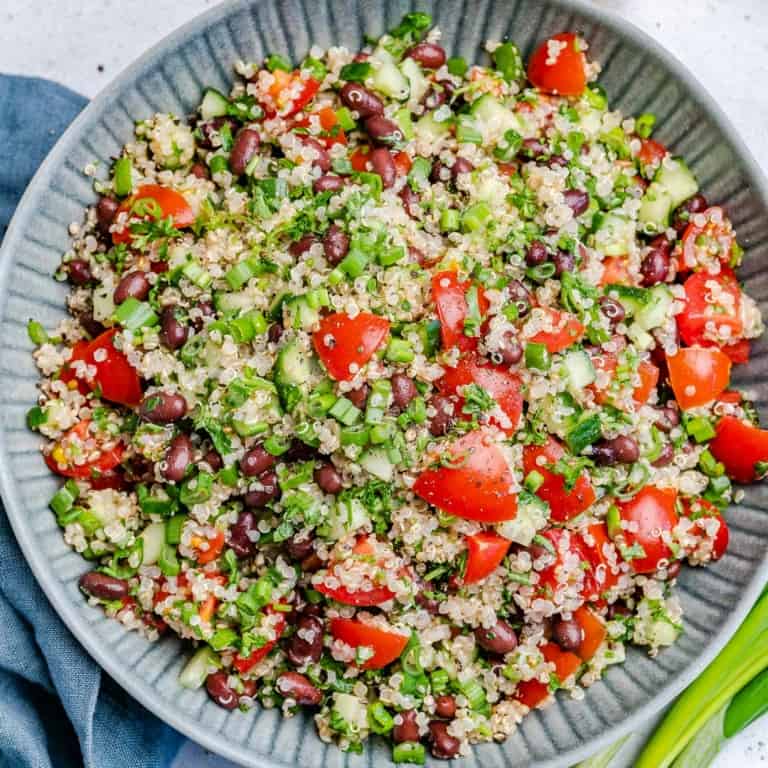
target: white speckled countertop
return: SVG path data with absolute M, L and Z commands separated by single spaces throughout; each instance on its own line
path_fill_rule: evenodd
M 107 85 L 114 76 L 164 35 L 216 3 L 212 0 L 91 0 L 2 0 L 0 7 L 0 71 L 52 78 L 91 98 Z M 767 174 L 768 170 L 768 93 L 765 83 L 768 66 L 768 0 L 592 0 L 596 5 L 612 9 L 659 40 L 697 76 L 724 108 Z M 768 716 L 728 743 L 715 764 L 715 768 L 750 768 L 768 764 Z M 188 742 L 174 763 L 174 768 L 228 768 L 233 765 Z M 633 748 L 640 739 L 636 737 L 621 751 L 627 768 L 631 765 Z

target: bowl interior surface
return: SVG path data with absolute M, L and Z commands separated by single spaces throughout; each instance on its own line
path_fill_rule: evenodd
M 100 664 L 132 695 L 172 725 L 210 749 L 248 766 L 364 766 L 389 764 L 389 750 L 380 742 L 370 741 L 363 755 L 344 754 L 320 741 L 308 716 L 283 720 L 277 711 L 226 712 L 208 700 L 205 692 L 180 689 L 176 679 L 186 657 L 172 638 L 151 644 L 85 604 L 76 584 L 87 563 L 67 547 L 47 503 L 58 484 L 39 457 L 39 438 L 25 428 L 25 412 L 36 401 L 36 374 L 25 326 L 31 316 L 51 328 L 63 318 L 66 287 L 50 279 L 69 243 L 67 225 L 82 218 L 84 208 L 95 200 L 91 181 L 81 171 L 88 162 L 98 161 L 101 174 L 132 134 L 134 121 L 162 110 L 184 115 L 195 110 L 205 85 L 228 91 L 235 60 L 258 60 L 274 50 L 299 61 L 312 44 L 359 46 L 364 33 L 381 34 L 414 7 L 431 13 L 451 55 L 464 55 L 468 61 L 485 61 L 484 41 L 512 38 L 527 56 L 538 41 L 561 30 L 579 30 L 590 43 L 590 57 L 603 63 L 601 82 L 613 106 L 627 114 L 656 113 L 658 138 L 690 163 L 708 200 L 723 204 L 731 216 L 746 252 L 740 276 L 764 313 L 768 313 L 768 278 L 760 268 L 768 259 L 768 194 L 753 160 L 711 100 L 679 64 L 639 31 L 580 0 L 444 0 L 418 3 L 339 0 L 247 1 L 220 5 L 167 38 L 126 71 L 88 107 L 54 149 L 29 188 L 8 231 L 0 257 L 0 489 L 16 535 L 39 581 L 65 622 Z M 767 489 L 755 485 L 726 513 L 732 536 L 728 554 L 712 568 L 684 570 L 678 588 L 685 612 L 685 631 L 676 645 L 652 659 L 630 648 L 626 664 L 614 667 L 578 701 L 559 696 L 556 705 L 529 715 L 507 743 L 478 745 L 463 764 L 488 768 L 571 765 L 660 708 L 704 667 L 738 625 L 768 576 Z M 749 365 L 735 370 L 736 383 L 752 391 L 762 412 L 768 395 L 768 346 L 760 340 Z

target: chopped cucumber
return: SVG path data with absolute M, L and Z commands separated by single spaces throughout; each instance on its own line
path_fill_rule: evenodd
M 113 318 L 116 308 L 113 297 L 114 291 L 114 287 L 107 287 L 103 284 L 99 284 L 94 290 L 93 297 L 93 316 L 96 321 L 104 325 L 111 326 L 113 323 Z
M 651 335 L 645 330 L 640 327 L 637 323 L 633 323 L 627 330 L 627 335 L 636 347 L 641 350 L 645 350 L 649 349 L 655 345 L 655 341 Z
M 379 479 L 389 483 L 393 479 L 394 468 L 384 447 L 370 448 L 360 457 L 359 462 L 364 469 Z
M 367 707 L 363 701 L 357 697 L 351 694 L 337 692 L 333 694 L 333 704 L 332 709 L 334 714 L 349 725 L 350 729 L 354 732 L 361 728 L 367 727 Z
M 409 97 L 410 89 L 409 81 L 398 67 L 396 61 L 386 49 L 380 47 L 375 50 L 368 60 L 373 69 L 371 79 L 374 89 L 387 96 L 402 101 Z
M 430 83 L 423 73 L 418 63 L 412 58 L 408 57 L 400 63 L 400 70 L 405 75 L 409 82 L 410 86 L 410 99 L 420 103 L 430 86 Z
M 246 310 L 250 310 L 253 306 L 254 302 L 253 296 L 246 291 L 239 292 L 217 292 L 214 296 L 214 304 L 217 311 L 224 313 Z
M 370 519 L 365 508 L 358 499 L 345 499 L 335 504 L 328 515 L 327 522 L 321 529 L 321 535 L 333 539 L 342 539 L 346 534 L 360 530 L 370 524 Z
M 573 392 L 578 392 L 595 381 L 595 371 L 589 355 L 585 352 L 580 350 L 567 353 L 564 358 L 564 367 L 569 389 Z
M 608 256 L 617 256 L 629 253 L 633 248 L 635 240 L 635 225 L 632 219 L 612 213 L 607 213 L 595 233 L 595 247 Z
M 210 88 L 205 91 L 201 104 L 200 110 L 203 120 L 209 120 L 226 115 L 229 107 L 229 101 L 222 93 L 215 89 Z
M 668 159 L 663 162 L 656 175 L 654 181 L 664 189 L 670 198 L 672 207 L 675 208 L 698 192 L 698 184 L 694 176 L 683 161 L 679 159 Z
M 286 315 L 286 327 L 291 327 L 297 330 L 311 331 L 317 324 L 320 318 L 320 314 L 318 309 L 311 307 L 305 296 L 297 296 L 285 302 L 284 306 Z
M 643 231 L 648 234 L 653 234 L 661 232 L 667 228 L 669 221 L 669 217 L 673 207 L 672 198 L 668 191 L 657 182 L 653 182 L 649 186 L 642 199 L 638 215 L 639 222 Z
M 659 284 L 648 290 L 648 295 L 649 299 L 646 305 L 640 308 L 635 315 L 635 323 L 642 329 L 646 331 L 656 328 L 662 325 L 670 314 L 673 301 L 673 297 L 670 289 L 665 285 Z
M 297 342 L 290 342 L 280 349 L 276 360 L 274 372 L 274 381 L 278 386 L 295 385 L 305 384 L 310 378 L 312 370 L 310 354 L 301 349 Z
M 179 682 L 181 686 L 190 689 L 198 689 L 204 684 L 207 677 L 213 669 L 217 669 L 221 666 L 219 656 L 207 645 L 198 649 L 185 666 L 179 676 Z
M 163 545 L 165 541 L 165 522 L 156 522 L 150 524 L 145 528 L 140 537 L 143 541 L 142 558 L 142 565 L 152 565 L 156 563 L 160 557 Z
M 577 423 L 581 410 L 571 394 L 563 392 L 554 396 L 550 395 L 545 398 L 537 410 L 537 414 L 549 431 L 563 439 Z
M 616 298 L 623 306 L 628 316 L 633 317 L 641 310 L 648 305 L 651 299 L 651 294 L 649 290 L 641 287 L 613 284 L 606 287 L 606 293 L 610 296 Z
M 530 546 L 536 532 L 547 525 L 549 513 L 548 504 L 537 496 L 523 490 L 518 494 L 517 509 L 517 514 L 515 518 L 500 524 L 496 528 L 501 536 L 523 546 Z
M 421 117 L 414 125 L 414 133 L 417 140 L 426 144 L 436 144 L 450 133 L 450 125 L 448 121 L 442 122 L 438 122 L 434 117 L 434 113 L 428 112 Z
M 476 184 L 474 192 L 474 196 L 477 200 L 485 202 L 491 202 L 504 199 L 509 192 L 509 187 L 497 174 L 483 173 L 472 174 L 476 177 Z
M 528 134 L 527 127 L 519 115 L 506 107 L 489 94 L 484 94 L 472 103 L 470 110 L 471 114 L 476 117 L 476 123 L 483 135 L 484 143 L 492 143 L 502 137 L 506 131 L 512 130 L 523 136 Z

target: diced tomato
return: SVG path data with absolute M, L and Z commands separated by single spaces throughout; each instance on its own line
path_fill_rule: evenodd
M 347 138 L 345 133 L 338 124 L 338 119 L 335 110 L 331 107 L 324 107 L 315 113 L 318 118 L 322 132 L 312 137 L 319 141 L 324 147 L 329 148 L 337 144 L 347 145 Z M 307 128 L 310 124 L 310 116 L 304 116 L 294 122 L 294 127 Z
M 491 531 L 482 531 L 464 538 L 468 549 L 467 563 L 463 581 L 468 584 L 483 580 L 495 570 L 503 560 L 511 544 L 509 540 Z
M 286 628 L 286 622 L 284 614 L 276 611 L 269 606 L 265 609 L 265 613 L 277 616 L 273 625 L 272 624 L 275 634 L 275 639 L 267 642 L 261 647 L 253 650 L 248 657 L 242 657 L 238 652 L 233 659 L 233 665 L 240 674 L 245 674 L 260 661 L 265 658 L 274 647 Z
M 367 171 L 367 167 L 370 151 L 370 147 L 366 146 L 359 146 L 352 154 L 349 159 L 353 170 L 360 173 Z
M 768 430 L 764 430 L 734 416 L 726 415 L 719 420 L 715 427 L 716 435 L 709 444 L 709 449 L 716 459 L 724 464 L 728 477 L 740 483 L 750 483 L 765 476 L 765 469 L 756 465 L 768 462 Z
M 638 364 L 638 371 L 640 378 L 640 384 L 633 390 L 633 399 L 639 404 L 643 404 L 647 402 L 659 379 L 659 368 L 651 362 L 643 360 Z
M 611 380 L 607 387 L 601 389 L 595 384 L 591 385 L 595 395 L 595 400 L 600 404 L 610 403 L 618 393 L 617 384 L 613 379 L 618 363 L 617 356 L 611 353 L 606 353 L 601 351 L 592 358 L 592 363 L 596 370 L 607 371 L 611 376 Z M 648 400 L 659 379 L 660 373 L 658 367 L 651 362 L 643 359 L 638 365 L 637 370 L 641 381 L 634 389 L 632 395 L 633 400 L 639 405 L 645 404 Z
M 338 602 L 355 606 L 373 606 L 378 605 L 394 598 L 395 594 L 387 586 L 375 586 L 371 589 L 365 590 L 351 590 L 344 586 L 330 587 L 323 582 L 315 583 L 315 588 L 323 594 Z M 371 557 L 376 553 L 368 536 L 360 536 L 357 541 L 352 551 L 353 556 L 360 558 Z M 332 570 L 341 567 L 339 563 L 334 563 Z
M 531 342 L 545 344 L 549 352 L 553 354 L 562 351 L 582 339 L 585 331 L 583 324 L 574 316 L 552 309 L 547 309 L 552 325 L 557 330 L 549 331 L 540 331 L 531 338 Z
M 499 172 L 505 176 L 510 177 L 515 176 L 518 171 L 518 167 L 515 163 L 505 162 L 497 162 L 497 167 Z
M 98 437 L 90 433 L 91 419 L 83 419 L 65 433 L 62 437 L 54 446 L 51 452 L 45 456 L 46 463 L 52 471 L 62 476 L 79 479 L 88 479 L 113 470 L 121 462 L 124 451 L 123 443 L 118 443 L 109 449 L 99 451 L 97 446 L 87 449 L 83 447 L 85 442 L 92 439 L 98 443 Z M 98 451 L 97 457 L 83 464 L 75 463 L 75 458 L 81 455 L 86 450 L 89 454 Z
M 301 71 L 286 72 L 278 69 L 272 72 L 273 81 L 262 104 L 267 118 L 272 118 L 279 114 L 283 118 L 291 117 L 300 111 L 312 100 L 319 90 L 320 84 L 317 80 L 307 75 L 302 75 Z
M 116 215 L 125 212 L 135 212 L 135 219 L 165 219 L 172 216 L 174 226 L 179 230 L 194 224 L 195 216 L 193 211 L 182 194 L 172 189 L 154 184 L 147 184 L 138 188 L 134 194 L 120 205 Z M 112 233 L 112 239 L 114 243 L 130 243 L 132 239 L 129 225 L 120 230 Z M 136 205 L 142 201 L 141 206 Z M 151 205 L 154 200 L 155 206 Z
M 682 313 L 675 315 L 681 337 L 685 344 L 690 346 L 698 344 L 709 345 L 720 337 L 706 327 L 711 321 L 717 329 L 728 329 L 728 340 L 735 341 L 742 337 L 743 326 L 740 316 L 741 290 L 733 272 L 724 268 L 719 274 L 713 275 L 703 272 L 698 272 L 688 277 L 684 284 L 685 296 L 685 306 Z
M 602 603 L 604 594 L 617 584 L 619 579 L 619 574 L 613 572 L 613 566 L 619 559 L 617 555 L 612 561 L 606 553 L 606 549 L 616 552 L 615 548 L 608 535 L 606 523 L 601 522 L 591 524 L 588 528 L 588 539 L 582 536 L 580 541 L 581 549 L 585 554 L 591 566 L 590 570 L 585 581 L 585 599 L 591 602 Z
M 506 459 L 499 447 L 491 442 L 485 431 L 476 429 L 456 440 L 448 449 L 449 466 L 444 460 L 439 467 L 427 469 L 420 474 L 413 487 L 413 491 L 424 500 L 446 512 L 463 518 L 485 522 L 498 522 L 514 519 L 517 513 L 517 496 L 509 490 L 515 482 Z
M 85 354 L 85 359 L 89 366 L 95 366 L 96 372 L 94 379 L 89 382 L 92 388 L 98 388 L 101 398 L 116 403 L 128 406 L 137 406 L 142 398 L 141 382 L 136 369 L 129 363 L 125 354 L 114 347 L 114 338 L 118 329 L 109 329 L 90 342 Z
M 659 165 L 667 153 L 666 147 L 658 141 L 651 139 L 641 139 L 641 148 L 637 156 L 640 161 L 643 165 Z
M 580 475 L 571 489 L 566 489 L 564 476 L 548 469 L 548 465 L 552 465 L 565 456 L 565 449 L 550 435 L 544 445 L 525 445 L 523 452 L 523 468 L 526 476 L 533 471 L 537 472 L 545 479 L 535 494 L 550 505 L 550 512 L 552 519 L 558 522 L 565 522 L 584 512 L 597 498 L 586 471 Z
M 484 362 L 480 357 L 473 353 L 469 353 L 460 359 L 455 367 L 446 368 L 444 376 L 435 383 L 439 391 L 448 395 L 456 395 L 460 397 L 460 408 L 464 401 L 458 389 L 474 383 L 487 392 L 497 403 L 507 418 L 503 419 L 493 418 L 491 421 L 508 434 L 512 434 L 516 431 L 522 410 L 523 400 L 521 392 L 521 382 L 519 376 L 503 367 Z
M 712 519 L 718 519 L 719 526 L 712 542 L 712 560 L 721 559 L 727 548 L 730 536 L 726 520 L 715 505 L 703 498 L 698 498 L 684 501 L 685 516 L 697 522 L 691 533 L 705 535 L 704 526 L 698 521 L 708 521 Z
M 720 347 L 723 352 L 727 355 L 733 364 L 745 364 L 749 361 L 750 355 L 750 342 L 746 339 L 742 339 L 732 344 L 727 344 Z
M 733 405 L 740 405 L 742 398 L 741 393 L 735 390 L 727 390 L 722 392 L 716 400 L 721 403 L 725 403 Z
M 574 612 L 574 619 L 582 629 L 583 637 L 580 645 L 576 652 L 580 659 L 585 662 L 590 660 L 595 654 L 607 636 L 607 631 L 605 625 L 601 619 L 586 607 L 582 606 Z
M 636 530 L 625 529 L 622 534 L 626 540 L 629 550 L 637 547 L 637 554 L 628 561 L 636 573 L 652 573 L 657 570 L 661 561 L 670 559 L 672 551 L 663 538 L 663 533 L 670 533 L 679 520 L 675 507 L 676 493 L 674 489 L 647 486 L 631 499 L 617 504 L 623 522 L 631 524 L 629 527 Z
M 398 175 L 403 176 L 407 176 L 411 169 L 412 165 L 411 159 L 408 153 L 404 151 L 400 151 L 395 154 L 393 160 Z
M 678 403 L 682 409 L 686 410 L 712 402 L 727 388 L 730 380 L 731 361 L 719 348 L 689 347 L 681 349 L 674 355 L 667 355 L 667 363 L 671 385 Z
M 736 239 L 732 225 L 721 207 L 712 207 L 701 213 L 693 215 L 684 232 L 681 242 L 681 248 L 677 253 L 679 271 L 702 269 L 707 270 L 719 263 L 727 267 L 737 267 L 738 258 L 735 254 Z M 705 220 L 702 225 L 695 222 L 702 216 Z
M 351 380 L 357 373 L 371 358 L 385 340 L 389 332 L 390 323 L 384 318 L 364 311 L 352 317 L 344 313 L 332 313 L 321 319 L 318 330 L 313 333 L 314 347 L 331 377 L 339 381 Z
M 86 395 L 90 392 L 90 388 L 85 380 L 78 377 L 73 364 L 77 362 L 87 362 L 87 357 L 89 342 L 85 340 L 79 340 L 73 346 L 70 360 L 62 366 L 58 378 L 72 389 L 76 386 L 79 390 L 81 394 Z
M 215 595 L 209 595 L 200 607 L 198 611 L 198 614 L 201 620 L 205 622 L 210 622 L 214 615 L 219 602 Z
M 443 271 L 432 276 L 432 292 L 437 314 L 441 324 L 441 334 L 442 344 L 445 349 L 457 347 L 462 351 L 471 351 L 476 349 L 479 341 L 478 336 L 466 336 L 465 331 L 465 322 L 469 313 L 467 294 L 473 285 L 470 281 L 459 281 L 456 271 Z M 476 285 L 477 301 L 480 317 L 484 319 L 489 307 L 489 303 L 481 286 Z
M 621 256 L 615 257 L 606 257 L 603 261 L 603 273 L 600 282 L 600 286 L 615 285 L 631 285 L 633 282 L 627 263 L 626 257 Z
M 97 474 L 88 478 L 90 487 L 94 490 L 103 490 L 107 489 L 118 490 L 127 490 L 129 485 L 121 468 L 116 466 L 115 468 Z
M 373 655 L 360 665 L 362 669 L 381 669 L 399 658 L 408 643 L 408 636 L 392 631 L 385 630 L 377 626 L 373 626 L 354 619 L 344 618 L 332 618 L 330 624 L 330 630 L 333 637 L 355 648 L 366 647 L 373 649 Z
M 200 565 L 204 565 L 213 561 L 219 556 L 224 546 L 225 538 L 223 531 L 218 529 L 213 539 L 206 539 L 196 536 L 192 538 L 191 542 L 192 546 L 196 551 L 196 560 Z M 202 547 L 207 543 L 207 548 Z
M 546 661 L 553 663 L 555 667 L 555 673 L 559 681 L 563 682 L 577 671 L 581 664 L 581 660 L 576 654 L 564 651 L 555 643 L 547 643 L 540 648 Z M 529 708 L 534 708 L 548 697 L 550 692 L 549 685 L 536 680 L 529 680 L 520 682 L 515 693 L 515 699 Z
M 589 591 L 594 592 L 593 582 L 588 571 L 581 565 L 575 569 L 569 567 L 565 570 L 568 563 L 572 560 L 571 556 L 576 555 L 580 564 L 590 565 L 589 555 L 584 545 L 582 537 L 571 531 L 561 528 L 552 528 L 544 531 L 541 535 L 550 542 L 554 551 L 555 561 L 539 572 L 539 589 L 542 595 L 549 597 L 567 584 L 570 588 L 578 585 L 578 594 L 584 596 Z
M 563 96 L 580 96 L 586 88 L 586 76 L 585 57 L 579 47 L 578 36 L 573 33 L 561 33 L 547 39 L 538 47 L 529 60 L 528 69 L 528 78 L 534 86 L 540 90 Z

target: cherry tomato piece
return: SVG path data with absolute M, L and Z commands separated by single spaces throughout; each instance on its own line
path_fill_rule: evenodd
M 331 377 L 340 381 L 351 380 L 357 373 L 371 358 L 385 340 L 389 332 L 390 324 L 385 318 L 364 312 L 352 317 L 344 313 L 334 313 L 321 319 L 318 330 L 313 334 L 313 342 L 317 352 Z
M 354 619 L 342 618 L 332 618 L 330 624 L 330 630 L 333 637 L 355 648 L 366 647 L 373 649 L 373 655 L 360 665 L 362 669 L 381 669 L 399 658 L 408 643 L 409 636 L 397 632 L 385 630 L 377 626 L 373 626 Z
M 740 483 L 751 483 L 765 475 L 765 468 L 759 465 L 768 462 L 768 430 L 764 430 L 734 416 L 726 415 L 719 420 L 715 427 L 716 435 L 709 444 L 709 449 L 716 459 L 724 464 L 728 477 Z
M 552 331 L 540 331 L 531 338 L 531 342 L 544 344 L 551 354 L 560 352 L 581 340 L 586 329 L 577 318 L 567 313 L 551 309 L 546 310 L 551 319 Z
M 727 336 L 729 342 L 738 340 L 743 332 L 743 324 L 740 316 L 741 290 L 733 272 L 724 268 L 719 274 L 714 275 L 699 271 L 688 277 L 684 284 L 685 298 L 685 306 L 682 312 L 675 316 L 681 338 L 686 345 L 692 346 L 698 344 L 709 345 Z
M 719 348 L 689 347 L 681 349 L 674 355 L 667 355 L 667 363 L 671 385 L 678 403 L 682 409 L 686 410 L 712 402 L 727 388 L 730 380 L 731 361 Z
M 172 189 L 154 184 L 140 186 L 133 195 L 121 204 L 116 214 L 138 210 L 135 215 L 136 219 L 152 218 L 157 220 L 172 217 L 175 228 L 180 229 L 191 226 L 194 222 L 195 216 L 193 211 L 182 194 Z M 120 230 L 112 233 L 112 239 L 114 243 L 130 243 L 132 239 L 129 225 Z
M 541 651 L 546 661 L 553 663 L 555 667 L 555 673 L 559 681 L 562 682 L 575 673 L 581 665 L 581 660 L 576 654 L 562 650 L 554 643 L 547 643 L 541 647 Z M 550 692 L 549 685 L 536 680 L 529 680 L 520 682 L 515 693 L 515 699 L 532 709 L 549 697 Z
M 463 580 L 465 584 L 481 581 L 493 572 L 504 559 L 511 544 L 510 541 L 490 531 L 482 531 L 464 538 L 468 549 L 467 564 Z
M 246 657 L 242 657 L 238 652 L 233 659 L 233 665 L 240 674 L 245 674 L 259 662 L 266 657 L 275 646 L 278 640 L 284 632 L 286 627 L 286 623 L 285 616 L 281 613 L 275 611 L 270 607 L 266 607 L 265 613 L 277 616 L 272 627 L 275 633 L 275 639 L 267 641 L 261 648 L 256 648 Z
M 574 612 L 574 620 L 578 623 L 582 630 L 583 636 L 582 642 L 576 652 L 580 659 L 585 662 L 590 660 L 601 646 L 607 635 L 607 631 L 604 623 L 599 617 L 583 605 Z
M 97 441 L 96 436 L 90 434 L 91 419 L 83 419 L 67 431 L 55 445 L 50 454 L 45 455 L 45 462 L 53 472 L 62 476 L 79 479 L 88 479 L 92 477 L 97 477 L 114 469 L 120 462 L 124 453 L 124 446 L 120 443 L 105 451 L 100 451 L 97 456 L 84 463 L 75 463 L 75 458 L 80 456 L 86 449 L 90 453 L 95 452 L 95 448 L 84 449 L 84 444 L 92 438 Z
M 701 213 L 693 214 L 682 236 L 681 248 L 678 254 L 678 271 L 686 271 L 700 269 L 709 269 L 717 263 L 730 267 L 737 266 L 738 259 L 734 251 L 736 240 L 732 225 L 721 207 L 712 207 Z
M 580 96 L 586 88 L 586 76 L 585 57 L 579 46 L 577 34 L 571 33 L 561 33 L 547 39 L 538 47 L 529 60 L 528 69 L 528 78 L 534 86 L 540 90 L 564 96 Z
M 663 489 L 647 486 L 631 499 L 617 504 L 622 521 L 630 524 L 630 528 L 635 530 L 625 529 L 623 533 L 630 551 L 636 548 L 636 553 L 629 561 L 635 573 L 652 573 L 658 569 L 660 561 L 671 559 L 672 551 L 663 538 L 663 534 L 671 532 L 679 519 L 675 508 L 676 491 L 668 488 Z
M 476 350 L 479 340 L 477 336 L 467 336 L 465 332 L 465 323 L 470 312 L 467 296 L 473 285 L 470 281 L 459 281 L 456 271 L 443 271 L 432 276 L 432 291 L 438 317 L 440 321 L 442 345 L 446 349 L 457 347 L 462 351 Z M 488 311 L 489 304 L 481 286 L 477 285 L 477 306 L 481 320 Z

